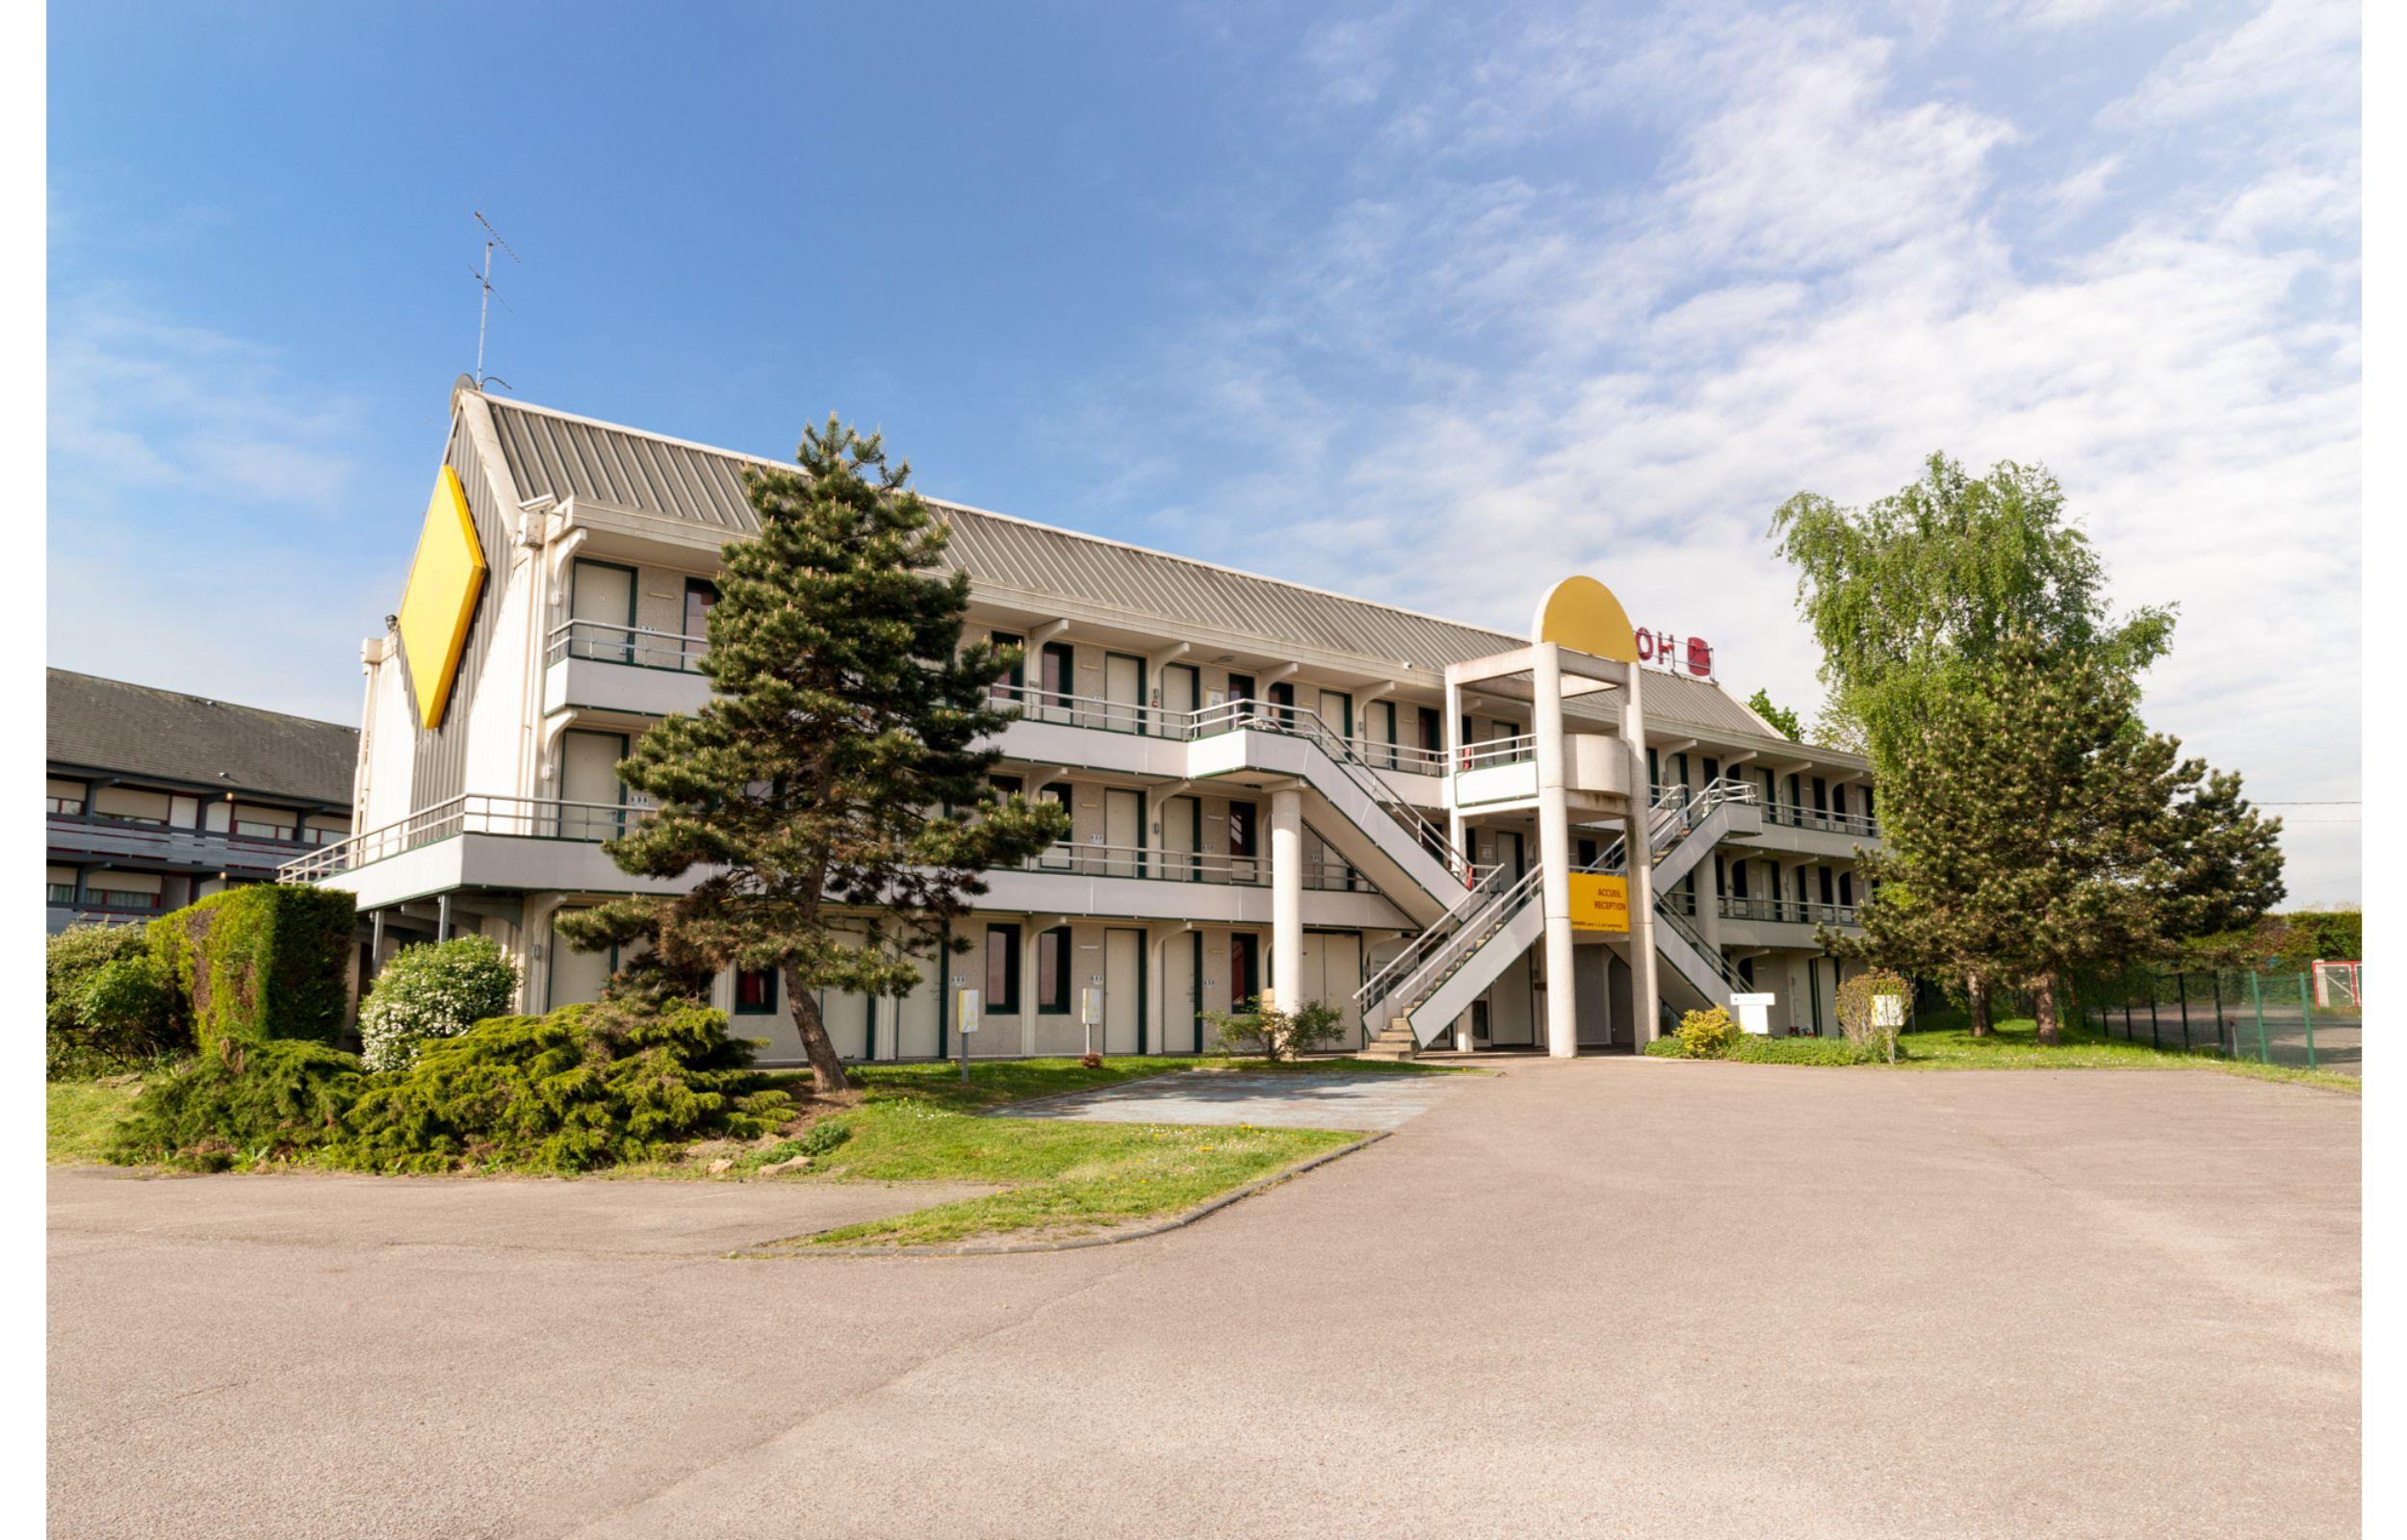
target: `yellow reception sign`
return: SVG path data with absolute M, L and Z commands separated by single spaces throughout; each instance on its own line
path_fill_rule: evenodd
M 1541 600 L 1533 625 L 1532 641 L 1540 643 L 1553 642 L 1572 651 L 1631 665 L 1641 661 L 1635 634 L 1622 604 L 1599 580 L 1584 576 L 1573 576 L 1557 582 Z
M 399 632 L 416 696 L 422 727 L 430 731 L 442 720 L 487 569 L 464 492 L 455 471 L 446 465 L 433 491 L 399 613 Z
M 1626 878 L 1575 872 L 1570 875 L 1569 910 L 1571 926 L 1577 930 L 1627 933 L 1630 928 Z

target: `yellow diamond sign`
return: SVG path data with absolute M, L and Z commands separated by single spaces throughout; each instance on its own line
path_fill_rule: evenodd
M 416 695 L 422 727 L 430 731 L 442 720 L 487 569 L 464 492 L 455 471 L 446 465 L 433 491 L 399 614 L 400 637 Z

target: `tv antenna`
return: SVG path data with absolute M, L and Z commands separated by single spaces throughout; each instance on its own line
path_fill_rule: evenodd
M 480 212 L 471 210 L 475 220 L 483 229 L 485 237 L 481 270 L 472 270 L 472 277 L 477 278 L 480 291 L 479 322 L 475 375 L 477 386 L 481 391 L 489 381 L 509 389 L 507 382 L 486 374 L 483 366 L 490 304 L 499 297 L 491 279 L 493 252 L 497 246 L 518 264 L 522 260 Z M 505 300 L 502 300 L 504 308 L 514 312 Z

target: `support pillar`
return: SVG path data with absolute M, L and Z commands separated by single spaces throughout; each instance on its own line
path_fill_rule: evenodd
M 447 892 L 438 896 L 437 911 L 436 941 L 446 941 L 452 937 L 452 896 Z
M 1466 864 L 1471 859 L 1467 851 L 1463 819 L 1460 808 L 1457 779 L 1461 770 L 1462 746 L 1460 740 L 1462 695 L 1460 685 L 1450 678 L 1445 682 L 1441 738 L 1445 756 L 1445 777 L 1449 845 L 1454 852 L 1462 853 L 1460 859 L 1450 858 L 1450 862 L 1467 886 L 1472 880 Z
M 1560 647 L 1548 642 L 1536 647 L 1533 690 L 1538 783 L 1538 816 L 1543 930 L 1547 1046 L 1551 1057 L 1573 1057 L 1577 1055 L 1576 994 L 1573 978 L 1574 953 L 1569 896 L 1570 853 L 1566 784 Z
M 1622 733 L 1630 759 L 1630 815 L 1625 824 L 1631 937 L 1633 1043 L 1641 1050 L 1661 1036 L 1650 833 L 1651 795 L 1647 777 L 1645 732 L 1643 705 L 1643 667 L 1634 661 L 1627 666 L 1628 699 L 1622 714 Z
M 1304 819 L 1301 791 L 1291 788 L 1274 791 L 1270 802 L 1270 827 L 1273 913 L 1271 969 L 1275 1003 L 1281 1009 L 1294 1012 L 1306 1004 L 1301 983 L 1303 964 Z

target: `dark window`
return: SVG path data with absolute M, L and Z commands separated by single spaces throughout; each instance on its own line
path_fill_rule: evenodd
M 1825 906 L 1835 902 L 1833 876 L 1831 869 L 1825 866 L 1817 867 L 1821 901 Z
M 1001 685 L 1016 689 L 1024 684 L 1024 656 L 1013 663 L 998 682 L 998 694 L 1002 693 Z M 1020 649 L 1024 645 L 1024 639 L 1021 634 L 991 631 L 989 641 L 997 649 L 1005 648 Z
M 1685 753 L 1678 753 L 1673 757 L 1675 772 L 1674 783 L 1683 787 L 1689 784 L 1689 756 Z
M 1650 793 L 1659 788 L 1661 784 L 1658 752 L 1650 746 L 1647 751 L 1647 773 Z
M 1731 896 L 1743 900 L 1748 896 L 1747 872 L 1749 862 L 1744 860 L 1738 860 L 1730 866 Z
M 1074 655 L 1071 645 L 1060 643 L 1048 643 L 1042 651 L 1040 687 L 1049 696 L 1062 699 L 1073 693 L 1074 681 Z
M 1255 858 L 1257 854 L 1258 832 L 1255 821 L 1255 805 L 1246 802 L 1231 802 L 1229 807 L 1229 855 L 1239 858 Z
M 1421 736 L 1420 746 L 1426 751 L 1442 752 L 1444 746 L 1440 712 L 1436 708 L 1423 706 L 1418 708 L 1418 717 Z
M 689 578 L 685 582 L 684 595 L 683 632 L 689 637 L 698 639 L 694 646 L 699 650 L 699 639 L 707 638 L 709 612 L 720 598 L 716 585 L 709 579 Z
M 1839 903 L 1844 906 L 1851 906 L 1854 905 L 1853 886 L 1851 873 L 1843 871 L 1839 874 L 1838 881 Z
M 996 775 L 990 777 L 990 783 L 1000 796 L 1008 797 L 1021 795 L 1024 786 L 1021 777 L 1008 775 Z
M 778 1003 L 778 976 L 774 969 L 739 969 L 736 974 L 734 995 L 734 1012 L 738 1014 L 765 1014 L 775 1013 Z
M 1815 777 L 1812 782 L 1815 808 L 1817 812 L 1827 812 L 1829 808 L 1828 786 L 1825 778 Z
M 1706 757 L 1703 761 L 1705 782 L 1709 784 L 1720 780 L 1721 773 L 1720 761 L 1714 757 Z
M 1068 927 L 1057 927 L 1040 934 L 1037 939 L 1038 978 L 1038 1009 L 1041 1014 L 1066 1014 L 1070 1011 L 1072 933 Z
M 1271 705 L 1278 708 L 1278 718 L 1282 726 L 1292 728 L 1294 720 L 1295 690 L 1291 683 L 1282 682 L 1270 685 L 1269 698 Z
M 999 1015 L 1015 1014 L 1019 1011 L 1020 955 L 1020 929 L 1017 925 L 992 924 L 987 931 L 985 1011 Z
M 1241 1010 L 1250 1005 L 1260 992 L 1259 955 L 1258 937 L 1251 934 L 1235 933 L 1230 936 L 1229 1005 L 1231 1010 Z
M 1575 859 L 1577 864 L 1584 867 L 1593 865 L 1599 858 L 1600 853 L 1598 843 L 1594 838 L 1584 836 L 1577 839 L 1575 843 L 1576 850 Z
M 1255 699 L 1255 684 L 1253 676 L 1230 673 L 1228 677 L 1228 695 L 1230 702 Z

